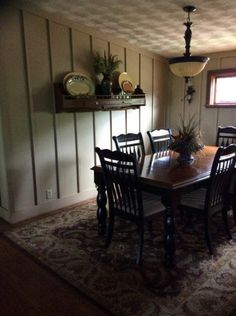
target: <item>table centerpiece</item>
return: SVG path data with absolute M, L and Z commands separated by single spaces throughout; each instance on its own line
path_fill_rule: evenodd
M 172 135 L 173 139 L 169 146 L 169 149 L 179 153 L 179 155 L 177 159 L 178 161 L 184 163 L 188 163 L 192 161 L 194 159 L 193 154 L 201 150 L 204 146 L 201 142 L 200 139 L 200 132 L 196 118 L 195 114 L 190 117 L 189 116 L 188 122 L 184 122 L 186 121 L 180 115 L 180 124 L 178 128 L 177 127 L 178 132 L 177 135 Z
M 96 76 L 100 76 L 102 73 L 102 78 L 97 88 L 99 90 L 97 94 L 107 95 L 107 96 L 111 95 L 112 91 L 112 76 L 116 69 L 117 70 L 119 66 L 122 62 L 118 57 L 117 55 L 113 55 L 110 53 L 106 54 L 105 50 L 103 55 L 99 55 L 101 54 L 97 52 L 94 53 L 93 57 L 93 61 L 94 71 L 96 75 Z

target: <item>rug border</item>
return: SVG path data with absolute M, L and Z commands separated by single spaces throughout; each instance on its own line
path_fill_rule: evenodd
M 18 244 L 17 244 L 9 237 L 4 233 L 10 232 L 10 230 L 9 230 L 5 232 L 0 236 L 0 238 L 1 238 L 8 242 L 14 247 L 19 250 L 28 257 L 35 263 L 37 264 L 59 280 L 66 284 L 67 285 L 73 290 L 80 293 L 82 295 L 97 307 L 98 307 L 103 310 L 103 312 L 107 313 L 107 315 L 111 316 L 115 316 L 113 313 L 100 304 L 94 299 L 90 296 L 72 284 L 62 276 L 60 275 L 49 266 L 44 263 L 39 259 L 34 256 Z

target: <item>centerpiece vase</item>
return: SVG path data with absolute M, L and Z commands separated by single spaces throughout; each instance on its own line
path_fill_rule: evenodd
M 190 153 L 186 153 L 183 152 L 179 153 L 179 155 L 177 159 L 180 163 L 187 163 L 185 164 L 191 163 L 194 159 L 193 155 Z
M 102 95 L 111 96 L 112 92 L 112 84 L 111 75 L 109 74 L 103 74 L 104 76 L 101 83 L 101 89 Z

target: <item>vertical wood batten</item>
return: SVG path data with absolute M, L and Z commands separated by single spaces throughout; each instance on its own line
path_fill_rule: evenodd
M 201 105 L 201 101 L 203 98 L 203 93 L 201 88 L 202 86 L 203 77 L 203 73 L 201 73 L 200 88 L 199 97 L 199 101 Z M 202 106 L 200 106 L 199 113 L 199 130 L 201 134 L 201 127 L 200 129 L 201 124 L 202 108 Z
M 171 93 L 170 84 L 171 80 L 169 79 L 170 75 L 168 65 L 166 61 L 156 56 L 153 59 L 153 92 L 152 96 L 153 102 L 153 115 L 152 113 L 153 121 L 153 128 L 160 128 L 168 126 L 169 128 L 170 116 L 169 110 L 170 108 L 170 99 Z
M 115 145 L 112 139 L 112 136 L 116 136 L 123 133 L 126 133 L 126 110 L 120 110 L 118 111 L 111 111 L 111 148 L 115 150 Z M 122 62 L 119 66 L 118 70 L 116 70 L 120 73 L 124 72 L 125 62 L 125 51 L 124 47 L 117 45 L 113 43 L 110 43 L 110 51 L 112 55 L 117 55 L 118 57 Z
M 1 213 L 1 208 L 6 210 L 5 214 L 10 214 L 10 210 L 14 204 L 14 196 L 11 192 L 11 186 L 10 188 L 8 177 L 10 176 L 9 171 L 9 160 L 8 158 L 11 154 L 12 136 L 11 138 L 10 125 L 8 120 L 9 106 L 9 102 L 5 94 L 7 87 L 6 87 L 8 67 L 7 68 L 8 63 L 7 62 L 8 50 L 4 51 L 2 48 L 0 51 L 0 64 L 2 76 L 0 78 L 0 82 L 2 93 L 0 95 L 1 104 L 0 102 L 0 138 L 0 178 L 1 198 L 1 202 L 0 215 Z M 0 27 L 2 31 L 4 28 L 4 23 L 9 24 L 8 14 L 5 13 L 0 19 Z M 8 48 L 6 45 L 6 40 L 7 36 L 5 31 L 5 36 L 0 36 L 0 47 L 4 47 Z M 9 136 L 6 139 L 5 135 Z M 8 124 L 5 123 L 8 122 Z
M 77 146 L 78 168 L 79 192 L 88 191 L 93 185 L 93 175 L 90 169 L 94 164 L 94 153 L 95 155 L 94 146 L 94 139 L 93 112 L 77 112 L 76 115 L 76 140 Z M 89 76 L 93 80 L 92 74 L 93 72 L 93 66 L 91 62 L 92 58 L 91 53 L 91 36 L 87 33 L 81 32 L 77 30 L 73 30 L 72 34 L 73 48 L 73 55 L 74 71 L 82 73 Z
M 216 130 L 217 130 L 219 123 L 219 109 L 217 108 L 215 109 L 217 117 L 216 122 Z M 219 69 L 222 67 L 222 57 L 219 57 L 218 61 Z
M 77 193 L 81 192 L 80 191 L 79 174 L 79 165 L 78 150 L 77 125 L 77 115 L 75 111 L 74 116 L 74 129 L 75 137 L 75 152 L 76 170 L 76 177 L 77 189 Z M 74 44 L 73 37 L 73 31 L 70 27 L 70 41 L 71 59 L 71 67 L 72 71 L 75 71 L 75 66 L 74 47 L 73 42 Z
M 109 116 L 110 132 L 110 149 L 112 149 L 112 111 L 109 111 Z M 109 40 L 108 45 L 108 54 L 111 54 L 111 45 Z
M 113 118 L 115 122 L 114 115 L 114 113 L 111 113 L 114 111 L 109 111 L 110 113 L 109 117 L 110 121 L 110 147 L 112 151 L 113 147 L 113 143 L 112 139 L 113 133 Z M 119 54 L 117 54 L 115 53 L 111 42 L 108 42 L 108 53 L 113 55 L 117 55 L 119 59 Z M 113 87 L 112 88 L 113 90 Z
M 95 124 L 95 112 L 91 113 L 93 114 L 93 140 L 94 148 L 97 147 L 96 142 Z M 90 37 L 90 53 L 93 54 L 93 38 L 91 34 Z M 94 165 L 98 164 L 97 163 L 97 156 L 95 150 L 94 151 L 93 155 L 94 159 Z
M 110 115 L 109 111 L 99 111 L 95 112 L 95 142 L 96 146 L 104 149 L 105 148 L 111 148 L 111 136 Z M 93 43 L 92 41 L 93 53 L 97 52 L 101 54 L 103 56 L 105 50 L 106 54 L 108 54 L 109 49 L 109 45 L 108 41 L 105 40 L 97 37 L 92 37 Z M 97 155 L 96 157 L 96 164 L 100 162 L 97 159 Z
M 151 86 L 152 92 L 152 100 L 151 115 L 151 130 L 153 130 L 154 126 L 154 58 L 152 58 L 152 88 Z
M 154 57 L 153 60 L 153 69 L 152 88 L 153 93 L 152 97 L 152 101 L 153 105 L 152 110 L 152 129 L 156 129 L 159 126 L 158 121 L 158 119 L 159 121 L 161 116 L 159 114 L 160 110 L 156 107 L 159 105 L 159 107 L 164 106 L 164 102 L 161 102 L 161 94 L 160 89 L 161 91 L 161 84 L 159 88 L 159 82 L 160 74 L 162 71 L 162 65 L 163 64 L 159 63 L 159 68 L 158 66 L 156 57 Z M 166 126 L 167 122 L 166 123 L 164 119 L 163 122 L 164 126 Z M 167 109 L 167 107 L 166 106 L 165 109 L 165 113 Z
M 78 140 L 77 123 L 77 115 L 78 114 L 74 113 L 74 125 L 75 141 L 75 152 L 76 168 L 76 177 L 77 189 L 77 193 L 81 192 L 80 191 L 79 173 L 79 162 L 78 145 Z
M 146 106 L 140 108 L 140 131 L 142 132 L 145 145 L 147 153 L 148 151 L 149 153 L 149 140 L 147 134 L 147 130 L 151 130 L 152 122 L 152 86 L 153 82 L 152 67 L 152 58 L 149 56 L 142 54 L 141 58 L 140 69 L 140 85 L 146 94 Z
M 112 151 L 112 134 L 113 124 L 112 115 L 112 111 L 109 111 L 109 115 L 110 127 L 110 148 Z
M 124 48 L 124 71 L 127 72 L 127 50 L 128 49 Z M 125 110 L 125 133 L 129 132 L 128 131 L 128 112 L 129 111 Z
M 34 139 L 34 133 L 33 129 L 34 129 L 33 125 L 32 114 L 32 97 L 30 85 L 30 78 L 29 65 L 27 53 L 26 32 L 25 27 L 24 14 L 22 10 L 20 12 L 21 17 L 22 29 L 22 36 L 24 51 L 24 57 L 25 69 L 26 77 L 27 97 L 27 106 L 28 114 L 27 112 L 29 129 L 30 146 L 32 165 L 33 184 L 34 198 L 34 204 L 36 205 L 38 204 L 37 189 L 36 169 L 35 164 L 35 160 Z
M 140 52 L 139 54 L 139 60 L 138 69 L 139 73 L 138 74 L 139 78 L 138 79 L 138 84 L 141 85 L 141 63 L 142 59 L 140 58 L 142 58 Z M 141 131 L 141 108 L 138 109 L 139 113 L 139 131 Z M 138 86 L 136 85 L 135 85 L 133 86 Z
M 59 171 L 58 152 L 57 134 L 57 130 L 56 125 L 57 127 L 56 117 L 55 98 L 54 94 L 54 90 L 53 90 L 52 97 L 52 109 L 53 129 L 54 144 L 55 154 L 55 161 L 56 181 L 56 193 L 58 200 L 60 197 L 60 187 L 59 182 L 60 184 Z M 54 71 L 53 67 L 52 56 L 51 35 L 50 20 L 47 20 L 47 34 L 48 40 L 49 54 L 49 58 L 50 78 L 52 90 L 53 88 L 53 82 L 54 84 L 53 75 Z
M 95 112 L 93 112 L 93 138 L 94 148 L 97 147 L 96 140 L 96 135 L 95 130 L 96 126 L 95 117 Z M 97 156 L 95 150 L 94 151 L 94 164 L 97 165 Z
M 136 85 L 138 84 L 140 75 L 139 74 L 139 53 L 136 51 L 129 49 L 126 48 L 126 67 L 127 67 L 126 71 L 130 76 L 133 81 L 133 84 Z M 140 131 L 140 122 L 139 124 L 140 118 L 140 113 L 139 109 L 129 109 L 131 110 L 127 110 L 127 133 L 136 133 Z
M 58 151 L 58 160 L 60 179 L 60 192 L 62 198 L 77 193 L 76 166 L 75 141 L 74 121 L 74 117 L 73 113 L 59 113 L 56 120 Z M 71 71 L 71 66 L 70 33 L 69 28 L 65 26 L 55 23 L 51 23 L 51 30 L 52 36 L 51 40 L 52 48 L 53 73 L 54 81 L 58 82 L 62 82 L 65 74 Z

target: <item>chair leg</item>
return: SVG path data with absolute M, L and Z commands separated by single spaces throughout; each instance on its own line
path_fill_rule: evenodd
M 233 215 L 235 226 L 236 224 L 236 192 L 235 194 L 232 198 L 232 205 Z
M 185 211 L 185 219 L 186 219 L 183 229 L 183 231 L 188 231 L 188 230 L 192 231 L 194 227 L 193 222 L 193 214 L 191 210 L 189 209 L 185 209 L 186 213 Z
M 138 225 L 138 230 L 140 239 L 139 244 L 139 250 L 136 262 L 138 264 L 140 264 L 142 259 L 143 246 L 144 240 L 144 224 L 142 223 Z
M 110 214 L 109 219 L 109 221 L 107 233 L 105 245 L 105 247 L 108 247 L 110 245 L 113 233 L 114 223 L 114 215 Z
M 210 220 L 209 216 L 207 213 L 204 217 L 205 224 L 204 222 L 205 228 L 205 236 L 207 245 L 209 252 L 212 255 L 213 254 L 212 245 L 210 233 L 209 229 L 210 223 L 209 224 Z
M 229 239 L 232 239 L 232 236 L 229 228 L 228 221 L 228 217 L 227 208 L 226 208 L 222 210 L 222 214 L 224 222 L 225 228 L 227 234 Z

